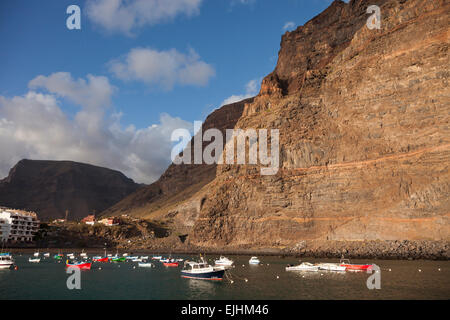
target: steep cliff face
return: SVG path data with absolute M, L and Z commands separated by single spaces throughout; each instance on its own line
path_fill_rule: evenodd
M 8 177 L 0 181 L 0 205 L 8 207 L 35 211 L 42 222 L 58 218 L 64 218 L 66 210 L 69 210 L 69 220 L 77 220 L 95 212 L 98 213 L 111 206 L 139 188 L 138 184 L 117 171 L 85 164 L 67 161 L 49 161 L 21 160 L 11 169 Z
M 261 176 L 253 165 L 221 165 L 209 167 L 213 172 L 199 185 L 186 180 L 205 170 L 202 166 L 170 168 L 163 177 L 167 190 L 179 190 L 172 193 L 180 199 L 171 203 L 171 207 L 157 208 L 151 198 L 141 213 L 131 206 L 127 212 L 151 216 L 157 212 L 160 218 L 176 217 L 173 221 L 176 226 L 183 225 L 189 233 L 188 243 L 209 247 L 289 247 L 303 240 L 395 240 L 399 239 L 450 240 L 450 177 L 449 170 L 450 150 L 449 117 L 450 113 L 449 64 L 449 39 L 450 3 L 445 0 L 434 1 L 420 0 L 352 0 L 348 4 L 337 0 L 325 11 L 298 29 L 283 35 L 277 68 L 264 79 L 258 96 L 241 104 L 243 108 L 234 127 L 245 129 L 280 129 L 280 169 L 275 176 Z M 370 30 L 365 24 L 369 16 L 365 11 L 370 4 L 381 7 L 381 29 Z M 182 193 L 191 188 L 196 188 L 193 192 Z

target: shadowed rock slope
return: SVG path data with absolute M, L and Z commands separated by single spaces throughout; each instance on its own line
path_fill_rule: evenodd
M 138 189 L 139 185 L 119 172 L 105 168 L 79 163 L 67 161 L 49 161 L 21 160 L 11 169 L 8 177 L 0 181 L 0 205 L 13 208 L 36 211 L 41 222 L 65 217 L 65 211 L 69 210 L 69 220 L 78 220 L 94 212 L 99 213 Z
M 234 116 L 235 108 L 227 106 L 216 112 L 217 119 L 239 117 L 233 127 L 242 129 L 275 128 L 280 130 L 280 169 L 275 176 L 260 176 L 258 167 L 247 165 L 187 166 L 171 166 L 158 182 L 115 206 L 118 211 L 169 220 L 178 228 L 189 234 L 188 243 L 198 246 L 231 248 L 292 247 L 304 240 L 320 241 L 325 240 L 450 240 L 450 175 L 448 166 L 450 158 L 449 117 L 450 113 L 449 64 L 449 37 L 450 1 L 404 0 L 352 0 L 348 4 L 337 0 L 327 9 L 307 23 L 282 37 L 278 63 L 275 70 L 263 80 L 259 95 L 252 100 L 242 102 L 243 109 Z M 381 7 L 381 30 L 370 30 L 365 26 L 369 16 L 365 11 L 370 4 Z M 129 199 L 142 199 L 137 207 Z

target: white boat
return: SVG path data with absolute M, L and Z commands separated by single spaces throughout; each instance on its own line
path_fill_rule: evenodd
M 215 265 L 222 266 L 229 266 L 233 265 L 234 261 L 227 258 L 228 257 L 221 256 L 220 259 L 216 260 L 215 261 Z
M 251 257 L 250 261 L 249 259 L 249 264 L 251 264 L 255 265 L 260 264 L 260 260 L 256 257 Z
M 346 269 L 346 267 L 344 266 L 340 266 L 339 264 L 331 263 L 320 263 L 317 265 L 320 270 L 333 271 L 345 271 Z
M 162 256 L 153 256 L 152 259 L 155 260 L 161 260 L 162 258 Z
M 140 258 L 137 256 L 133 256 L 131 257 L 126 257 L 126 260 L 130 260 L 134 261 Z
M 29 261 L 31 263 L 40 263 L 41 259 L 39 258 L 29 258 L 28 262 Z
M 35 257 L 39 257 L 40 254 L 39 251 L 37 252 L 35 252 L 33 256 Z
M 128 253 L 124 253 L 123 256 L 124 257 L 128 257 Z
M 146 268 L 153 267 L 155 266 L 151 263 L 147 262 L 139 262 L 138 265 L 140 267 Z
M 46 253 L 45 252 L 44 257 L 50 257 L 50 253 Z
M 80 257 L 85 258 L 87 257 L 87 253 L 84 252 L 84 249 L 80 255 Z
M 305 262 L 295 266 L 294 265 L 290 265 L 286 267 L 286 271 L 318 271 L 319 269 L 319 267 L 310 263 L 306 262 Z
M 179 258 L 175 260 L 177 261 L 175 262 L 182 262 L 185 260 L 181 258 Z
M 7 254 L 0 254 L 0 269 L 10 269 L 14 265 L 14 261 L 11 255 Z
M 144 260 L 148 260 L 150 258 L 147 256 L 141 256 L 140 259 Z

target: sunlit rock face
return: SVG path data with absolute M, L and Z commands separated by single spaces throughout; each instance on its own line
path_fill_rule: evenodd
M 261 176 L 253 165 L 234 165 L 170 167 L 159 182 L 148 188 L 155 194 L 137 208 L 129 201 L 116 206 L 138 215 L 168 219 L 175 227 L 186 228 L 189 243 L 207 247 L 290 247 L 304 240 L 450 240 L 450 176 L 449 172 L 450 148 L 449 119 L 450 112 L 449 67 L 449 37 L 450 5 L 448 1 L 409 0 L 358 0 L 347 3 L 336 1 L 327 9 L 307 23 L 282 37 L 278 63 L 274 71 L 263 80 L 260 94 L 253 99 L 231 107 L 227 105 L 213 115 L 216 123 L 243 129 L 280 129 L 280 169 L 275 176 Z M 369 29 L 366 23 L 371 15 L 366 13 L 368 5 L 378 5 L 381 10 L 381 29 Z M 179 190 L 178 199 L 172 190 Z M 169 195 L 161 198 L 160 193 Z

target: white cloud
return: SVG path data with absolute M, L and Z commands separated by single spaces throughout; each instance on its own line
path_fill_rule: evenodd
M 91 21 L 110 32 L 118 32 L 130 35 L 137 28 L 149 25 L 153 25 L 170 20 L 180 15 L 184 15 L 189 17 L 198 14 L 202 0 L 97 0 L 88 0 L 87 5 L 87 14 Z
M 187 54 L 181 53 L 174 49 L 164 51 L 160 51 L 148 48 L 134 48 L 122 59 L 117 59 L 110 62 L 110 71 L 117 77 L 123 80 L 135 80 L 142 81 L 151 86 L 156 85 L 162 86 L 165 90 L 170 90 L 176 85 L 182 85 L 203 86 L 207 85 L 211 77 L 215 76 L 215 71 L 213 67 L 200 59 L 199 55 L 191 48 Z
M 290 21 L 288 23 L 287 21 L 283 27 L 283 30 L 286 31 L 290 31 L 294 29 L 295 29 L 296 25 L 294 22 Z
M 10 168 L 21 159 L 71 160 L 93 164 L 119 170 L 136 181 L 148 183 L 155 181 L 166 168 L 169 163 L 172 144 L 170 140 L 172 131 L 179 128 L 193 129 L 191 124 L 179 118 L 174 118 L 167 114 L 161 114 L 159 123 L 143 129 L 136 129 L 133 125 L 124 129 L 120 123 L 120 113 L 110 116 L 106 113 L 108 104 L 111 98 L 112 91 L 104 90 L 110 87 L 106 78 L 89 76 L 87 81 L 83 79 L 73 80 L 70 74 L 57 73 L 46 77 L 40 76 L 30 81 L 30 88 L 44 88 L 51 93 L 30 91 L 24 95 L 8 98 L 0 95 L 0 176 L 6 176 Z M 69 118 L 61 109 L 58 97 L 66 97 L 82 106 L 73 119 Z M 90 97 L 95 102 L 89 102 Z M 58 84 L 56 79 L 62 80 Z
M 253 79 L 246 84 L 245 89 L 245 93 L 243 94 L 237 95 L 233 95 L 229 97 L 222 102 L 221 106 L 238 102 L 243 100 L 254 96 L 258 94 L 260 80 L 258 79 Z

